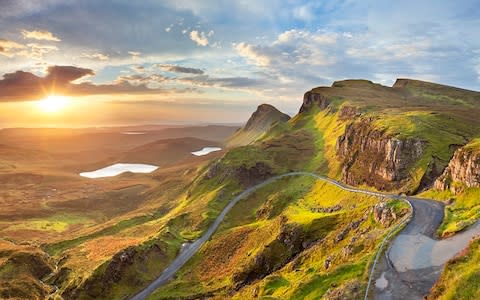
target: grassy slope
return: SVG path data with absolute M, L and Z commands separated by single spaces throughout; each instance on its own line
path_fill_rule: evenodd
M 230 294 L 235 285 L 234 275 L 251 267 L 257 255 L 267 253 L 267 257 L 274 262 L 284 262 L 278 270 L 240 290 L 234 297 L 239 299 L 252 298 L 252 294 L 256 292 L 260 296 L 273 296 L 281 298 L 300 299 L 320 297 L 335 284 L 340 285 L 351 279 L 357 279 L 362 285 L 365 283 L 367 267 L 377 245 L 385 230 L 369 217 L 356 230 L 352 230 L 341 242 L 335 243 L 334 238 L 354 220 L 361 219 L 377 199 L 343 191 L 329 184 L 317 182 L 310 178 L 299 177 L 284 180 L 263 188 L 234 207 L 217 233 L 212 238 L 177 275 L 176 279 L 158 290 L 151 298 L 156 299 L 190 297 L 213 294 L 221 298 Z M 285 260 L 283 256 L 289 253 L 278 241 L 282 222 L 301 229 L 306 243 L 312 243 L 297 256 Z M 335 205 L 341 205 L 343 209 L 330 213 L 317 212 L 313 209 L 320 207 L 331 207 Z M 333 267 L 326 271 L 323 264 L 328 256 L 332 256 Z M 351 254 L 345 255 L 343 251 L 349 244 L 353 245 Z M 397 205 L 399 211 L 407 208 L 401 205 Z M 355 235 L 355 242 L 351 241 Z

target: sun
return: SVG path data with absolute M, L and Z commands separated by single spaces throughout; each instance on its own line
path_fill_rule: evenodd
M 39 108 L 43 111 L 49 113 L 54 113 L 59 111 L 63 109 L 68 103 L 68 98 L 64 96 L 52 95 L 49 96 L 39 101 L 38 104 Z

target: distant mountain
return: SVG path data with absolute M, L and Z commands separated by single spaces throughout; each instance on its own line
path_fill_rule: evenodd
M 280 123 L 284 123 L 290 120 L 290 116 L 281 112 L 273 106 L 268 104 L 261 104 L 257 109 L 252 115 L 249 119 L 245 126 L 236 132 L 232 137 L 227 140 L 227 146 L 233 146 L 246 145 L 253 142 L 259 138 L 274 125 Z

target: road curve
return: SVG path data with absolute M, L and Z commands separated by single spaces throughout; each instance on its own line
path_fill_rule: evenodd
M 395 238 L 383 256 L 376 270 L 376 280 L 374 298 L 382 300 L 395 299 L 423 299 L 427 295 L 439 276 L 445 263 L 467 246 L 472 237 L 480 233 L 480 223 L 450 238 L 439 240 L 435 238 L 435 233 L 444 216 L 444 204 L 437 201 L 408 197 L 408 201 L 413 205 L 413 215 L 410 221 L 403 231 Z
M 387 194 L 354 188 L 343 184 L 327 177 L 307 172 L 291 172 L 285 174 L 279 175 L 271 178 L 257 185 L 250 187 L 232 199 L 222 211 L 205 233 L 197 240 L 184 249 L 167 268 L 163 271 L 161 275 L 151 283 L 143 290 L 131 298 L 131 300 L 141 300 L 145 299 L 158 288 L 168 282 L 179 269 L 189 260 L 214 233 L 227 214 L 239 201 L 258 189 L 283 178 L 297 176 L 309 176 L 332 184 L 344 190 L 373 196 L 389 198 L 399 198 L 397 195 Z

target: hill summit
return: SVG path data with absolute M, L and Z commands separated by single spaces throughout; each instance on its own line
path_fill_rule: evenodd
M 229 146 L 234 146 L 245 145 L 250 143 L 258 139 L 274 125 L 280 123 L 284 123 L 290 120 L 290 116 L 284 113 L 283 113 L 273 106 L 268 104 L 261 104 L 251 116 L 244 127 L 237 131 L 227 142 Z

